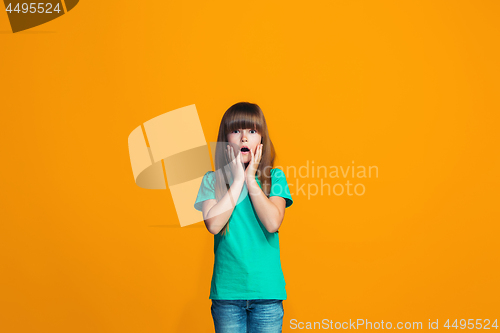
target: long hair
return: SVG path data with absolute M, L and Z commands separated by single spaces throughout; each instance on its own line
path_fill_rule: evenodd
M 229 191 L 232 175 L 228 166 L 230 162 L 225 150 L 226 144 L 228 141 L 228 136 L 233 130 L 244 129 L 255 129 L 261 136 L 261 142 L 263 146 L 262 154 L 260 163 L 256 172 L 264 193 L 269 197 L 271 186 L 271 169 L 273 168 L 275 156 L 275 150 L 269 135 L 267 126 L 264 115 L 260 107 L 256 104 L 245 102 L 241 102 L 233 105 L 226 111 L 222 118 L 219 130 L 215 155 L 216 182 L 215 187 L 216 200 L 220 201 L 224 195 Z M 221 231 L 222 236 L 229 232 L 229 220 Z

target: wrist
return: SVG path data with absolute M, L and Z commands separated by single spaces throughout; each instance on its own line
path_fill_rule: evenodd
M 246 176 L 245 178 L 245 182 L 248 184 L 253 183 L 251 184 L 256 183 L 257 183 L 254 175 L 253 177 L 251 176 Z
M 238 183 L 242 183 L 246 181 L 244 176 L 239 176 L 241 177 L 235 177 L 233 180 L 233 181 Z

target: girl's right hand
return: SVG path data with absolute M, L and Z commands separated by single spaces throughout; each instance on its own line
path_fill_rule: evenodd
M 228 145 L 226 149 L 228 156 L 230 166 L 234 181 L 235 180 L 240 180 L 244 181 L 245 177 L 245 172 L 243 164 L 241 160 L 241 155 L 239 150 L 235 158 L 234 149 L 231 145 Z

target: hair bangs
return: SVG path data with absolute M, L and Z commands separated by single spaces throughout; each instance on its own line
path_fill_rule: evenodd
M 235 130 L 244 129 L 254 129 L 258 132 L 262 134 L 263 126 L 262 122 L 259 116 L 256 112 L 252 112 L 252 110 L 238 110 L 229 116 L 226 123 L 226 133 L 230 133 Z

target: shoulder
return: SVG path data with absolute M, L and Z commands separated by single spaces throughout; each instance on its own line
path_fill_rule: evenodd
M 213 171 L 209 171 L 205 173 L 204 177 L 211 180 L 214 179 L 215 179 L 215 172 Z
M 273 168 L 270 172 L 271 180 L 272 183 L 286 183 L 287 181 L 287 179 L 285 174 L 282 169 L 277 168 Z
M 270 173 L 272 178 L 276 177 L 278 178 L 282 177 L 286 177 L 285 176 L 284 171 L 278 168 L 274 168 L 272 169 L 271 169 Z
M 215 172 L 213 171 L 209 171 L 205 173 L 203 177 L 203 182 L 208 184 L 213 185 L 215 182 L 216 177 L 215 176 Z
M 271 169 L 271 173 L 272 183 L 271 189 L 269 197 L 275 196 L 279 196 L 284 198 L 286 202 L 285 209 L 293 204 L 293 199 L 292 199 L 288 183 L 285 174 L 283 170 L 278 168 L 273 168 L 275 169 Z

